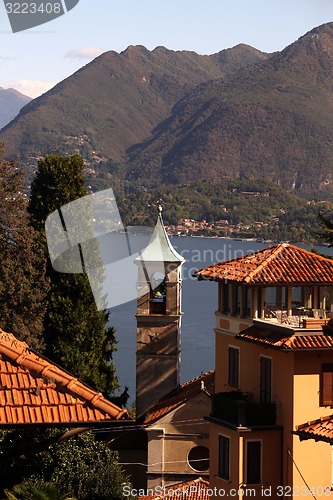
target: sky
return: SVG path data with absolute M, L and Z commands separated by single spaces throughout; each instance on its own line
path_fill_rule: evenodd
M 120 52 L 130 45 L 143 45 L 150 50 L 161 45 L 173 50 L 192 50 L 202 54 L 211 54 L 244 42 L 264 52 L 272 52 L 281 50 L 315 27 L 333 20 L 333 0 L 137 0 L 80 0 L 76 7 L 54 20 L 35 28 L 12 34 L 4 3 L 9 0 L 0 1 L 0 87 L 13 88 L 33 98 L 45 92 L 105 51 L 112 50 Z

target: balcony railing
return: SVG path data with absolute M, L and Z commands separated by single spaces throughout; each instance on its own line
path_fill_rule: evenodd
M 212 412 L 211 417 L 216 418 L 237 426 L 247 427 L 264 426 L 269 426 L 276 425 L 276 417 L 277 413 L 276 408 L 276 403 L 257 403 L 247 400 L 248 395 L 240 392 L 230 392 L 228 393 L 219 393 L 214 395 L 212 399 Z

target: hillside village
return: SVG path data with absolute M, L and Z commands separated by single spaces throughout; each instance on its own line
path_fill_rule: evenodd
M 166 226 L 169 235 L 174 236 L 210 236 L 217 235 L 231 238 L 250 230 L 252 226 L 240 224 L 234 225 L 231 225 L 227 219 L 222 219 L 212 223 L 208 223 L 205 219 L 200 221 L 196 221 L 193 219 L 182 219 L 179 224 L 175 226 L 173 225 Z M 267 227 L 269 223 L 265 223 L 260 221 L 254 224 L 255 229 L 259 230 L 263 227 Z M 272 221 L 274 223 L 278 222 L 278 218 L 274 217 Z

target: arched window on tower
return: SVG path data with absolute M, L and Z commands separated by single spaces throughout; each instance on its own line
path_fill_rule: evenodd
M 150 314 L 166 314 L 166 284 L 165 286 L 166 279 L 165 275 L 159 272 L 155 272 L 151 277 L 150 286 Z

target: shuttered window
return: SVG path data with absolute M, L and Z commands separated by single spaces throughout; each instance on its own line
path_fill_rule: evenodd
M 320 400 L 320 406 L 333 406 L 333 364 L 323 364 L 322 367 L 321 381 Z
M 237 388 L 239 387 L 239 348 L 229 347 L 228 350 L 228 384 L 230 387 Z
M 246 480 L 247 484 L 261 484 L 261 441 L 247 441 L 247 452 L 246 459 L 247 457 L 246 468 Z
M 219 476 L 224 479 L 229 480 L 230 476 L 230 440 L 228 437 L 219 435 L 219 453 L 218 472 Z
M 260 403 L 270 403 L 271 401 L 272 367 L 272 362 L 270 358 L 260 357 Z

